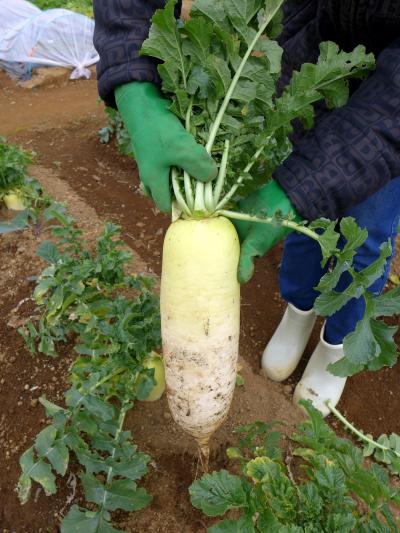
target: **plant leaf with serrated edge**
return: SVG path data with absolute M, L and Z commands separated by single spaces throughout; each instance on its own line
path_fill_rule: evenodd
M 250 44 L 255 35 L 256 31 L 248 25 L 261 7 L 261 0 L 224 0 L 223 2 L 226 13 L 232 25 L 236 31 L 247 44 Z
M 40 257 L 49 263 L 54 264 L 59 260 L 60 256 L 57 246 L 53 243 L 49 241 L 43 241 L 39 246 L 36 253 Z
M 262 482 L 265 477 L 269 477 L 273 476 L 278 475 L 279 471 L 278 465 L 271 459 L 267 457 L 256 457 L 256 458 L 248 462 L 246 469 L 246 473 L 253 481 L 258 482 Z
M 114 480 L 107 492 L 107 498 L 105 508 L 109 510 L 123 509 L 123 510 L 132 512 L 140 510 L 146 507 L 151 502 L 152 498 L 143 487 L 139 487 L 139 489 L 134 481 L 127 479 Z
M 238 83 L 232 96 L 232 99 L 247 103 L 251 102 L 256 98 L 257 94 L 257 84 L 249 80 L 242 80 L 238 82 Z
M 183 34 L 187 36 L 187 39 L 183 40 L 182 46 L 184 54 L 192 57 L 194 61 L 196 61 L 201 64 L 206 62 L 210 52 L 211 38 L 213 31 L 213 27 L 212 23 L 203 18 L 193 18 L 186 23 L 183 30 Z
M 337 262 L 333 269 L 325 274 L 320 280 L 318 284 L 315 288 L 320 292 L 332 291 L 337 285 L 343 273 L 347 271 L 351 265 L 347 262 Z
M 139 55 L 155 57 L 163 61 L 174 61 L 181 75 L 182 83 L 185 84 L 187 76 L 189 63 L 188 59 L 184 55 L 182 49 L 182 40 L 178 30 L 177 22 L 175 16 L 175 10 L 176 0 L 169 0 L 166 4 L 164 9 L 157 10 L 153 16 L 149 36 L 144 42 Z
M 63 476 L 67 470 L 69 459 L 69 452 L 67 447 L 62 440 L 57 440 L 58 435 L 58 431 L 56 427 L 51 425 L 42 430 L 37 436 L 35 442 L 35 448 L 39 457 L 45 459 L 46 457 L 56 472 Z
M 355 274 L 355 282 L 365 288 L 365 289 L 369 287 L 379 278 L 383 275 L 386 265 L 388 257 L 390 257 L 392 250 L 390 239 L 380 245 L 380 253 L 378 258 L 362 270 Z
M 226 21 L 226 17 L 223 3 L 215 2 L 210 2 L 210 0 L 196 0 L 190 14 L 194 17 L 201 15 L 206 17 L 211 20 L 214 24 L 218 25 Z
M 385 366 L 393 367 L 397 361 L 399 355 L 394 338 L 394 336 L 397 332 L 398 328 L 397 326 L 391 326 L 380 320 L 371 319 L 371 329 L 375 339 L 379 347 L 380 351 L 379 355 L 370 361 L 368 363 L 368 370 L 378 370 Z
M 22 489 L 22 494 L 26 499 L 27 493 L 27 489 L 26 476 L 28 476 L 41 485 L 45 491 L 46 495 L 50 495 L 56 493 L 55 477 L 52 472 L 50 464 L 46 463 L 42 459 L 36 460 L 34 456 L 33 448 L 31 447 L 21 456 L 19 461 L 22 471 L 24 477 L 21 485 Z
M 390 316 L 400 314 L 400 286 L 392 289 L 381 295 L 376 297 L 374 301 L 375 312 L 374 313 L 376 317 L 383 316 Z
M 265 56 L 269 63 L 269 70 L 271 74 L 276 74 L 280 73 L 281 69 L 281 62 L 282 58 L 283 50 L 276 41 L 271 40 L 267 39 L 261 39 L 256 46 L 256 50 L 262 52 Z
M 371 319 L 367 314 L 363 319 L 359 321 L 354 331 L 346 336 L 343 343 L 344 352 L 346 357 L 351 363 L 358 364 L 365 364 L 380 354 L 380 348 L 374 336 L 371 326 Z
M 121 530 L 118 530 L 112 527 L 108 522 L 110 519 L 109 513 L 105 512 L 94 512 L 81 508 L 76 505 L 73 505 L 61 524 L 61 533 L 125 533 Z
M 341 235 L 336 231 L 336 221 L 332 221 L 325 219 L 318 219 L 310 224 L 309 228 L 317 231 L 322 230 L 322 234 L 320 231 L 320 236 L 318 241 L 321 247 L 322 254 L 323 256 L 321 264 L 324 267 L 332 255 L 332 254 L 337 248 L 337 244 Z
M 142 488 L 138 488 L 135 482 L 127 479 L 115 480 L 109 485 L 103 485 L 97 478 L 90 474 L 82 474 L 81 479 L 84 487 L 86 499 L 101 506 L 110 511 L 121 509 L 132 512 L 146 507 L 151 500 L 151 496 Z
M 327 368 L 329 372 L 336 376 L 341 377 L 349 377 L 359 373 L 364 369 L 364 364 L 357 364 L 350 362 L 345 356 L 338 361 L 334 363 L 330 363 Z
M 244 506 L 246 502 L 246 494 L 241 479 L 237 476 L 231 474 L 225 470 L 206 475 L 192 484 L 189 489 L 192 505 L 199 509 L 208 516 L 216 516 L 223 515 L 229 509 L 240 508 Z
M 158 66 L 159 73 L 162 78 L 162 88 L 164 92 L 172 92 L 177 91 L 180 83 L 180 77 L 178 68 L 175 61 L 172 59 L 166 61 Z
M 21 230 L 25 228 L 29 225 L 29 216 L 27 211 L 23 211 L 17 214 L 11 221 L 1 222 L 0 220 L 0 234 L 4 234 L 12 232 Z
M 46 411 L 47 416 L 52 417 L 53 417 L 58 413 L 65 413 L 65 409 L 47 400 L 45 396 L 41 396 L 43 397 L 40 397 L 39 401 L 44 407 Z
M 229 68 L 227 62 L 215 55 L 210 55 L 207 60 L 205 64 L 205 69 L 209 74 L 214 93 L 216 99 L 222 99 L 225 95 L 229 87 L 231 80 L 231 73 Z
M 344 251 L 346 251 L 350 248 L 353 250 L 360 247 L 364 243 L 368 236 L 368 232 L 366 228 L 360 228 L 357 223 L 353 217 L 346 217 L 341 219 L 340 224 L 340 231 L 347 241 L 344 247 Z
M 354 295 L 350 293 L 349 295 L 348 291 L 339 293 L 339 292 L 334 291 L 324 293 L 320 294 L 316 299 L 314 303 L 314 309 L 316 313 L 325 316 L 330 316 L 342 308 Z
M 256 531 L 254 527 L 252 519 L 248 517 L 242 517 L 237 520 L 224 520 L 210 527 L 207 531 L 210 533 L 255 533 Z

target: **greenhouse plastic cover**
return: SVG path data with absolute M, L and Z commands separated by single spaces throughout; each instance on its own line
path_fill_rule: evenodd
M 64 9 L 54 9 L 42 11 L 32 4 L 24 0 L 0 0 L 0 62 L 10 65 L 15 64 L 28 64 L 36 66 L 54 66 L 74 68 L 70 78 L 75 79 L 83 77 L 90 78 L 90 72 L 87 67 L 96 63 L 100 59 L 93 45 L 94 21 L 87 17 Z

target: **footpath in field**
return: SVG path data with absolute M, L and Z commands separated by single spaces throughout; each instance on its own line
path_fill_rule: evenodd
M 138 268 L 160 273 L 162 238 L 168 223 L 167 217 L 155 211 L 151 202 L 140 195 L 134 164 L 119 155 L 113 145 L 100 145 L 96 131 L 105 123 L 102 107 L 97 102 L 95 81 L 41 88 L 31 91 L 19 89 L 0 73 L 0 114 L 2 118 L 1 133 L 37 153 L 37 165 L 32 172 L 55 198 L 67 201 L 78 223 L 94 236 L 104 220 L 110 220 L 121 225 L 126 243 L 137 252 L 145 263 L 137 262 Z M 29 533 L 44 531 L 57 531 L 58 516 L 65 513 L 66 502 L 76 501 L 75 480 L 72 474 L 56 496 L 48 499 L 40 489 L 26 506 L 20 507 L 14 489 L 19 474 L 18 457 L 46 422 L 37 398 L 44 393 L 53 401 L 59 401 L 66 386 L 65 379 L 72 355 L 66 346 L 59 359 L 32 358 L 15 329 L 31 310 L 29 298 L 34 285 L 28 278 L 39 273 L 43 265 L 35 256 L 36 246 L 43 237 L 30 231 L 0 237 L 1 275 L 0 363 L 1 367 L 0 400 L 4 407 L 0 422 L 0 466 L 2 470 L 0 523 L 3 529 Z M 259 359 L 264 345 L 278 323 L 284 308 L 277 289 L 277 275 L 281 251 L 277 247 L 264 259 L 258 262 L 256 274 L 252 282 L 243 288 L 241 346 L 244 386 L 237 388 L 229 419 L 214 438 L 211 468 L 220 468 L 226 466 L 225 449 L 232 441 L 232 429 L 239 424 L 256 420 L 284 419 L 291 426 L 301 418 L 299 411 L 291 405 L 290 396 L 303 368 L 282 385 L 268 382 L 259 374 Z M 202 516 L 191 507 L 186 490 L 196 474 L 197 460 L 193 444 L 172 422 L 165 399 L 153 404 L 142 404 L 129 415 L 128 424 L 140 449 L 154 458 L 144 485 L 155 498 L 151 507 L 132 515 L 120 514 L 117 525 L 131 532 L 181 531 L 188 533 L 204 531 L 207 524 Z M 358 426 L 375 435 L 392 431 L 400 433 L 400 423 L 397 415 L 400 404 L 400 367 L 358 376 L 350 380 L 340 407 Z M 317 328 L 307 350 L 308 355 L 317 341 Z

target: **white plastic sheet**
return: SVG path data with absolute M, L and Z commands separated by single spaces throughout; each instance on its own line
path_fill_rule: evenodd
M 90 78 L 90 71 L 86 68 L 100 60 L 93 44 L 94 21 L 87 17 L 64 9 L 54 9 L 42 11 L 32 4 L 24 0 L 0 0 L 0 60 L 7 63 L 32 64 L 36 66 L 59 66 L 73 69 L 70 78 L 75 79 L 83 77 Z

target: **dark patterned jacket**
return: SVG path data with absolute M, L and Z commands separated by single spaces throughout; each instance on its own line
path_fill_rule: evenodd
M 285 53 L 284 77 L 305 62 L 314 62 L 318 56 L 318 44 L 325 40 L 334 40 L 346 51 L 361 43 L 377 55 L 377 69 L 354 90 L 347 104 L 342 108 L 321 114 L 313 130 L 296 142 L 293 153 L 277 170 L 274 176 L 286 192 L 301 215 L 308 219 L 314 219 L 320 216 L 335 218 L 343 214 L 345 210 L 364 200 L 393 178 L 400 175 L 400 0 L 287 0 L 285 7 L 284 30 L 280 38 Z M 139 57 L 138 52 L 148 33 L 151 17 L 155 10 L 165 4 L 165 0 L 93 0 L 96 24 L 94 42 L 100 56 L 98 67 L 99 93 L 108 105 L 115 106 L 114 93 L 115 87 L 134 80 L 159 82 L 156 64 L 151 58 Z M 177 5 L 177 16 L 181 8 Z

